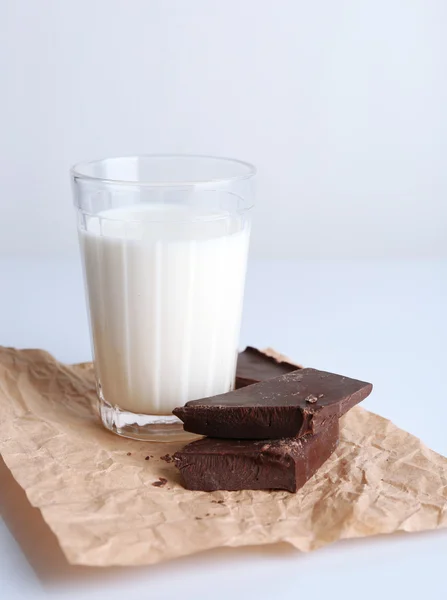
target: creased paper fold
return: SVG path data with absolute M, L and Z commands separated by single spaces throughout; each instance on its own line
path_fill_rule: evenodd
M 0 355 L 0 451 L 6 464 L 25 491 L 32 505 L 39 508 L 70 563 L 97 566 L 150 564 L 217 547 L 266 544 L 284 541 L 303 551 L 310 551 L 340 539 L 403 531 L 414 532 L 447 526 L 447 459 L 428 449 L 415 437 L 393 425 L 390 421 L 358 407 L 351 410 L 343 420 L 340 446 L 334 455 L 299 493 L 255 491 L 201 493 L 185 490 L 170 458 L 180 445 L 137 442 L 117 437 L 100 427 L 94 412 L 95 396 L 93 372 L 87 365 L 69 367 L 58 362 L 46 352 L 38 350 L 18 350 L 1 348 Z M 164 486 L 153 486 L 161 478 L 168 480 Z

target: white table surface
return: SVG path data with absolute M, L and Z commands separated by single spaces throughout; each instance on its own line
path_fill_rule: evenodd
M 445 393 L 447 322 L 447 262 L 439 260 L 394 261 L 252 262 L 249 267 L 241 345 L 270 346 L 309 366 L 340 372 L 373 382 L 376 389 L 364 405 L 422 438 L 427 444 L 440 453 L 447 454 L 447 405 Z M 31 508 L 3 465 L 2 488 L 3 512 L 0 521 L 0 598 L 106 598 L 110 600 L 196 598 L 279 598 L 321 598 L 325 592 L 336 598 L 363 600 L 395 598 L 445 598 L 445 563 L 447 555 L 447 531 L 397 535 L 338 543 L 311 554 L 301 554 L 286 546 L 214 551 L 159 565 L 135 569 L 108 570 L 68 567 L 36 509 Z M 90 353 L 80 262 L 68 259 L 0 258 L 0 345 L 45 348 L 65 362 L 88 361 Z M 5 514 L 8 497 L 14 502 Z M 32 543 L 26 536 L 35 528 Z

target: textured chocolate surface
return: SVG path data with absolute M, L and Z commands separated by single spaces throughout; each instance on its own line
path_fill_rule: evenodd
M 237 389 L 291 372 L 301 368 L 297 365 L 294 365 L 285 361 L 279 361 L 273 357 L 268 356 L 255 348 L 248 346 L 243 352 L 239 353 L 237 362 L 236 383 L 236 389 Z
M 186 403 L 183 407 L 177 408 L 172 412 L 184 422 L 184 430 L 216 438 L 247 439 L 273 439 L 314 434 L 324 427 L 328 419 L 338 418 L 369 395 L 372 389 L 371 384 L 327 372 L 305 368 L 228 393 Z
M 295 492 L 305 484 L 331 455 L 337 447 L 339 436 L 339 427 L 338 418 L 327 423 L 326 427 L 317 434 L 298 438 L 250 441 L 246 440 L 226 440 L 211 438 L 206 438 L 190 443 L 174 455 L 175 464 L 181 471 L 186 488 L 191 490 L 212 491 L 216 490 L 271 489 L 281 489 Z

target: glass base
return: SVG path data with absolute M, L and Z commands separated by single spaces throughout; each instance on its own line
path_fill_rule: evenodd
M 139 414 L 124 410 L 110 404 L 102 398 L 98 398 L 99 415 L 105 428 L 120 436 L 141 441 L 169 442 L 180 441 L 191 441 L 202 437 L 195 434 L 184 431 L 183 424 L 178 418 L 173 415 L 147 415 Z

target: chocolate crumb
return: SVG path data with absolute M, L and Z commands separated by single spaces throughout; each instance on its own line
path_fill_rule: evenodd
M 206 513 L 206 515 L 204 516 L 209 517 L 210 515 L 210 513 Z
M 219 504 L 223 504 L 224 502 L 224 500 L 218 500 L 217 503 Z
M 312 404 L 317 402 L 318 400 L 318 399 L 315 395 L 311 394 L 305 398 L 305 401 Z
M 149 458 L 151 457 L 147 456 L 146 455 L 145 460 L 149 460 Z
M 165 455 L 160 457 L 160 460 L 162 460 L 168 463 L 170 463 L 173 459 L 171 455 L 167 454 Z
M 131 452 L 127 452 L 127 456 L 131 456 Z
M 160 487 L 164 486 L 167 482 L 167 480 L 166 478 L 160 477 L 158 481 L 153 482 L 152 485 L 156 487 Z
M 195 517 L 196 520 L 202 520 L 202 518 L 200 517 Z

